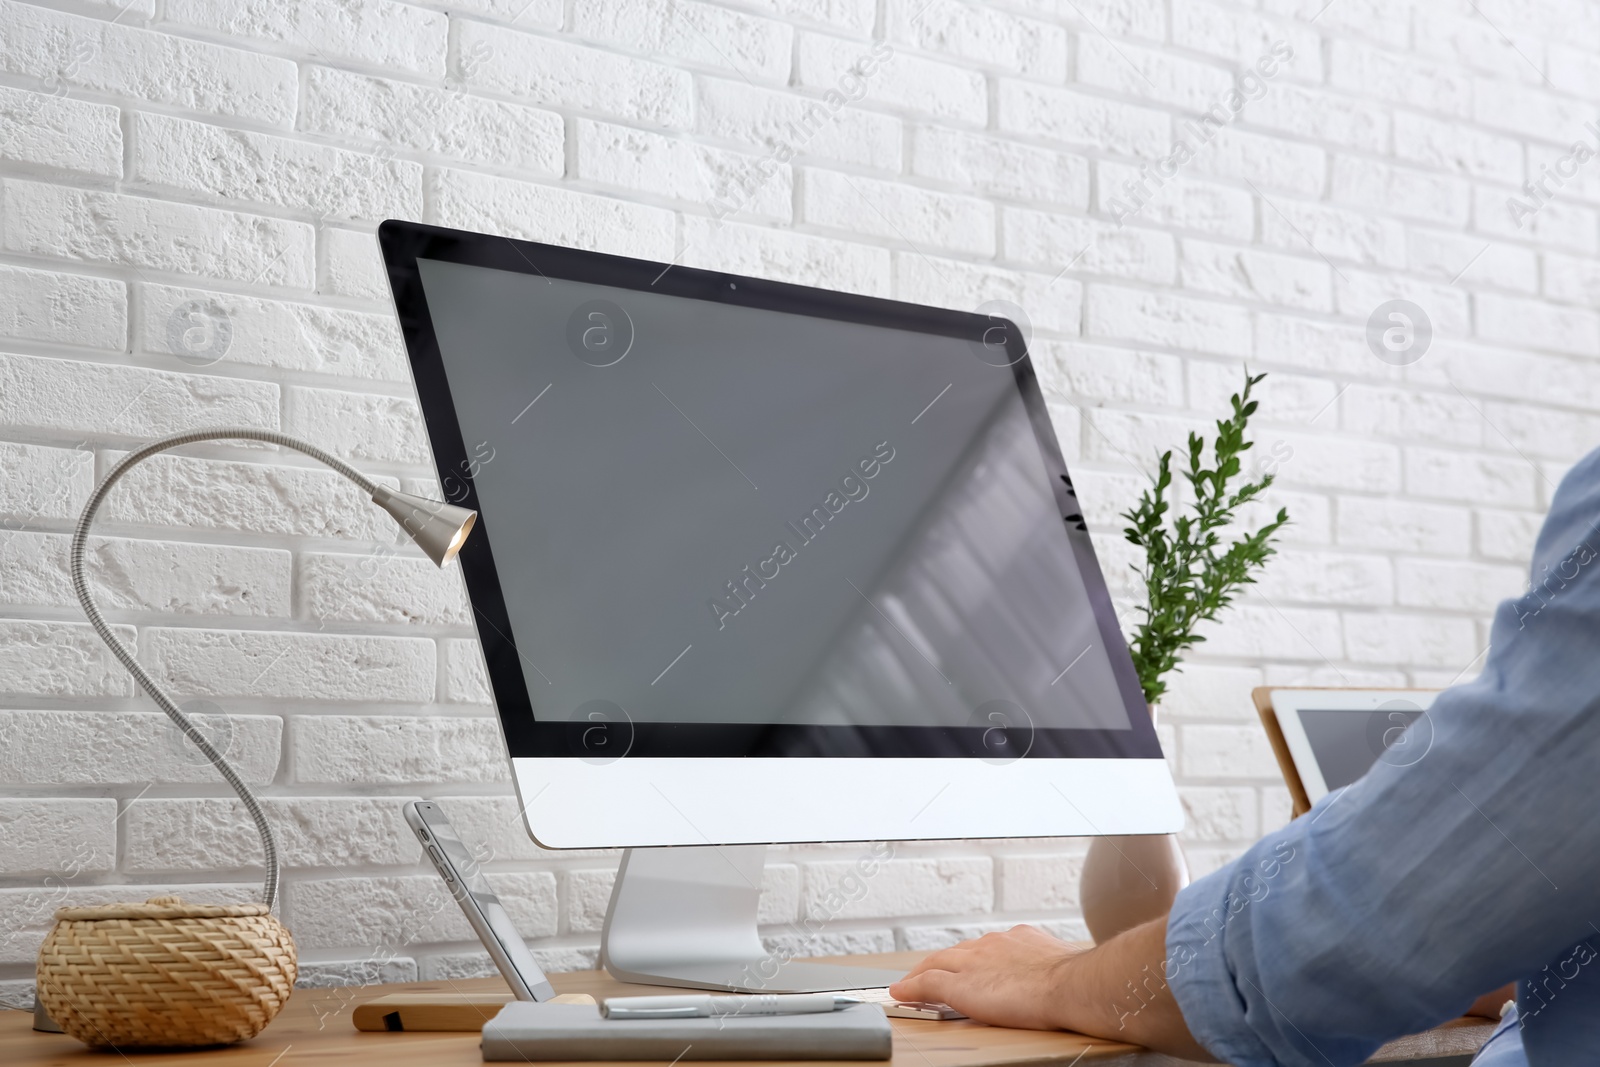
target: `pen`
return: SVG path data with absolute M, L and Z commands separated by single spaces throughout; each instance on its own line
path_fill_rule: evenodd
M 602 1016 L 609 1019 L 643 1019 L 698 1018 L 721 1016 L 776 1016 L 832 1012 L 863 1002 L 856 998 L 832 993 L 801 994 L 725 995 L 683 995 L 615 997 L 604 1000 L 600 1009 Z

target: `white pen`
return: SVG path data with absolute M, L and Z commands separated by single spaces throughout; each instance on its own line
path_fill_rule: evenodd
M 615 997 L 604 1000 L 599 1008 L 602 1016 L 609 1019 L 642 1019 L 701 1018 L 719 1016 L 772 1016 L 822 1013 L 835 1011 L 863 1002 L 856 998 L 832 993 L 808 993 L 802 994 L 723 995 L 682 995 Z

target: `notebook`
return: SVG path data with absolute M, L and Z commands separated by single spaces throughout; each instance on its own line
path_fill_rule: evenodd
M 482 1029 L 482 1052 L 484 1061 L 657 1060 L 806 1060 L 825 1059 L 888 1060 L 893 1050 L 890 1023 L 878 1005 L 860 1004 L 830 1013 L 783 1016 L 747 1016 L 646 1020 L 608 1020 L 601 1017 L 597 1006 L 516 1001 L 506 1005 Z

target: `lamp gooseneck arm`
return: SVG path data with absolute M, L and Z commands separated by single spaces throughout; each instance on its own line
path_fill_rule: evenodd
M 77 597 L 92 626 L 143 689 L 179 729 L 204 754 L 240 798 L 258 830 L 265 853 L 264 901 L 270 909 L 276 902 L 279 879 L 279 859 L 276 839 L 258 799 L 228 760 L 207 739 L 138 662 L 133 651 L 126 647 L 109 626 L 92 598 L 84 570 L 88 534 L 96 512 L 113 485 L 134 466 L 153 455 L 175 447 L 205 441 L 229 439 L 261 441 L 302 452 L 346 476 L 372 496 L 380 486 L 341 459 L 313 445 L 275 431 L 245 427 L 222 427 L 191 431 L 158 440 L 132 451 L 116 464 L 90 496 L 77 523 L 70 548 L 71 581 Z

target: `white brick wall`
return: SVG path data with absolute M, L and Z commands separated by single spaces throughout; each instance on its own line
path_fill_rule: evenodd
M 66 537 L 94 478 L 139 439 L 210 422 L 282 427 L 342 452 L 391 485 L 431 482 L 373 230 L 387 214 L 966 309 L 999 298 L 1027 309 L 1042 383 L 1121 606 L 1135 596 L 1117 514 L 1134 502 L 1153 451 L 1217 416 L 1244 363 L 1269 371 L 1257 438 L 1295 520 L 1278 561 L 1176 678 L 1161 728 L 1189 811 L 1192 866 L 1207 871 L 1286 818 L 1288 802 L 1247 699 L 1253 684 L 1441 684 L 1475 668 L 1493 603 L 1520 591 L 1532 537 L 1561 471 L 1600 439 L 1600 162 L 1588 162 L 1519 228 L 1506 205 L 1600 119 L 1600 2 L 1236 0 L 574 0 L 354 0 L 339 4 L 172 0 L 0 2 L 0 833 L 0 999 L 25 1000 L 34 948 L 55 906 L 177 889 L 208 900 L 252 893 L 259 873 L 253 840 L 214 774 L 151 709 L 80 619 L 63 571 Z M 146 465 L 107 503 L 91 565 L 100 599 L 152 669 L 205 711 L 278 823 L 287 859 L 285 905 L 310 985 L 482 973 L 486 961 L 400 828 L 401 801 L 437 797 L 475 844 L 538 955 L 553 967 L 591 966 L 614 854 L 544 852 L 521 831 L 459 580 L 433 570 L 341 479 L 273 449 L 214 445 Z M 1075 934 L 1081 840 L 907 844 L 827 926 L 821 945 L 843 951 L 935 946 L 1024 918 Z M 797 918 L 825 903 L 858 846 L 775 849 L 762 913 L 774 947 L 798 944 Z M 1433 322 L 1432 348 L 1412 366 L 1389 366 L 1367 347 L 1368 316 L 1395 296 L 1417 301 Z M 1282 42 L 1294 55 L 1257 81 L 1235 81 Z M 1194 127 L 1208 107 L 1229 118 L 1203 146 Z M 878 40 L 893 50 L 870 76 L 852 76 Z M 1185 138 L 1195 151 L 1173 172 L 1165 161 Z

